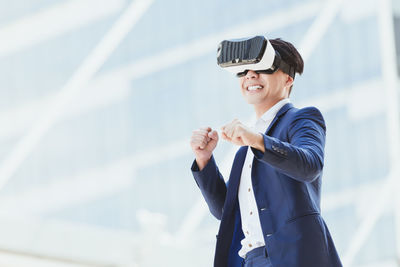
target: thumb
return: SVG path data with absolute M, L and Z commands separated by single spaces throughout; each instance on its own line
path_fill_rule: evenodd
M 218 140 L 218 135 L 217 131 L 214 130 L 210 132 L 209 131 L 208 135 L 211 139 L 216 140 Z

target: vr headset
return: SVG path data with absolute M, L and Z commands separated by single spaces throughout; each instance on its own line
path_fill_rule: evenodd
M 233 73 L 238 77 L 245 76 L 250 69 L 258 73 L 262 73 L 271 74 L 280 69 L 285 73 L 289 75 L 294 79 L 295 77 L 295 68 L 289 65 L 284 61 L 281 58 L 280 54 L 276 51 L 274 49 L 269 40 L 262 36 L 257 36 L 253 37 L 240 39 L 225 40 L 220 43 L 217 52 L 217 64 L 221 67 Z

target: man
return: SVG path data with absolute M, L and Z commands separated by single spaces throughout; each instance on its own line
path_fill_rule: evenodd
M 192 132 L 191 146 L 196 158 L 192 166 L 192 173 L 213 215 L 221 221 L 217 239 L 214 263 L 216 267 L 256 266 L 291 267 L 335 267 L 342 266 L 329 232 L 320 214 L 320 195 L 322 171 L 324 162 L 325 122 L 319 110 L 313 107 L 297 109 L 290 102 L 289 97 L 295 77 L 279 69 L 272 73 L 251 69 L 245 71 L 239 81 L 241 92 L 246 102 L 253 105 L 258 121 L 254 127 L 248 127 L 236 119 L 222 127 L 222 138 L 234 144 L 241 146 L 236 154 L 227 184 L 219 171 L 212 153 L 219 139 L 218 133 L 209 127 L 201 128 Z M 285 63 L 301 75 L 303 71 L 303 61 L 299 53 L 291 43 L 278 39 L 268 40 Z

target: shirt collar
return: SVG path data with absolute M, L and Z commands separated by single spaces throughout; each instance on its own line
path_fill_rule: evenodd
M 290 99 L 288 98 L 284 98 L 286 99 L 283 99 L 278 102 L 264 113 L 260 118 L 261 119 L 265 122 L 271 121 L 276 115 L 278 112 L 285 104 L 290 103 Z

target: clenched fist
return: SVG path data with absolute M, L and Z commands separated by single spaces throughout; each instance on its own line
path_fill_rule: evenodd
M 250 146 L 260 150 L 263 152 L 265 151 L 264 146 L 263 136 L 259 133 L 241 123 L 237 118 L 230 123 L 227 124 L 221 128 L 222 132 L 221 134 L 223 139 L 240 146 Z
M 193 131 L 190 142 L 193 151 L 195 155 L 197 164 L 200 170 L 203 169 L 210 159 L 213 151 L 216 148 L 218 140 L 218 133 L 214 130 L 209 127 L 205 127 Z

